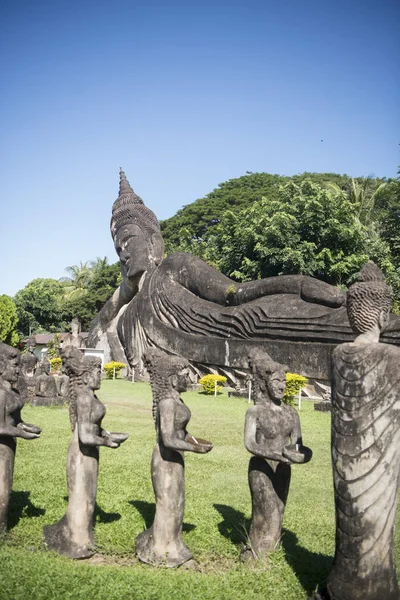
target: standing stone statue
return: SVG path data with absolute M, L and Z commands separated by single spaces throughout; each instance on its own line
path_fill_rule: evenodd
M 332 377 L 332 455 L 336 516 L 336 547 L 333 566 L 328 578 L 326 598 L 333 600 L 399 600 L 400 596 L 396 575 L 393 551 L 393 539 L 399 477 L 400 453 L 400 349 L 380 342 L 380 335 L 388 323 L 392 300 L 392 294 L 381 273 L 374 263 L 370 262 L 359 272 L 358 281 L 348 289 L 347 309 L 350 323 L 357 336 L 354 342 L 340 345 L 334 350 Z
M 185 496 L 183 451 L 206 453 L 212 449 L 213 444 L 204 440 L 197 439 L 187 432 L 186 428 L 191 416 L 190 411 L 180 398 L 179 394 L 187 389 L 189 373 L 188 363 L 185 359 L 175 356 L 169 356 L 157 349 L 149 349 L 145 356 L 146 367 L 150 375 L 153 397 L 153 414 L 157 435 L 157 444 L 152 455 L 151 473 L 156 502 L 156 511 L 153 525 L 136 538 L 136 554 L 142 562 L 169 567 L 177 567 L 192 559 L 192 554 L 182 540 L 182 527 L 184 512 Z
M 71 322 L 71 332 L 66 335 L 63 340 L 62 347 L 64 350 L 68 346 L 72 346 L 76 348 L 85 348 L 85 343 L 82 336 L 79 333 L 80 322 L 77 318 L 73 318 Z
M 62 401 L 68 402 L 70 393 L 70 378 L 66 375 L 64 366 L 61 367 L 61 373 L 57 377 L 57 382 L 56 380 L 57 386 L 58 396 L 64 400 Z
M 265 557 L 268 552 L 276 550 L 280 540 L 284 512 L 288 495 L 291 475 L 291 464 L 308 462 L 312 455 L 311 449 L 303 446 L 299 416 L 294 408 L 282 402 L 286 387 L 286 367 L 271 360 L 268 355 L 256 354 L 250 358 L 253 377 L 253 390 L 254 406 L 249 408 L 246 413 L 244 439 L 246 449 L 254 455 L 249 461 L 248 477 L 252 501 L 252 518 L 249 536 L 249 544 L 243 549 L 242 559 Z
M 88 558 L 94 554 L 93 518 L 96 500 L 99 456 L 99 445 L 117 449 L 129 436 L 125 433 L 110 433 L 100 426 L 106 410 L 95 394 L 95 390 L 100 389 L 101 371 L 101 360 L 91 357 L 85 357 L 77 348 L 69 347 L 62 354 L 63 363 L 70 378 L 71 387 L 70 408 L 70 416 L 73 433 L 73 438 L 69 447 L 67 458 L 68 507 L 66 513 L 58 523 L 44 527 L 44 535 L 47 545 L 61 554 L 76 559 Z
M 36 378 L 35 398 L 33 399 L 32 404 L 36 406 L 49 406 L 63 403 L 63 399 L 58 396 L 57 384 L 54 376 L 50 375 L 51 363 L 46 359 L 41 361 L 37 370 L 39 373 Z
M 23 401 L 15 386 L 18 379 L 20 367 L 20 354 L 18 350 L 0 342 L 0 534 L 6 529 L 9 503 L 12 489 L 13 473 L 16 448 L 16 438 L 32 439 L 39 438 L 41 428 L 23 422 L 21 416 L 21 410 L 23 406 Z
M 25 402 L 32 402 L 35 395 L 36 381 L 35 376 L 38 363 L 38 359 L 34 353 L 36 342 L 35 337 L 29 337 L 26 341 L 26 352 L 21 355 L 21 371 L 18 382 L 18 389 Z

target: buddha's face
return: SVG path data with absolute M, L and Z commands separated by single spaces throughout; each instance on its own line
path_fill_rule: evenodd
M 134 224 L 129 224 L 120 228 L 116 233 L 114 241 L 115 247 L 121 263 L 122 274 L 124 278 L 135 279 L 140 278 L 143 273 L 149 269 L 151 262 L 150 250 L 144 234 L 141 228 Z
M 278 371 L 271 374 L 267 380 L 267 388 L 270 396 L 274 401 L 278 401 L 282 400 L 286 390 L 286 375 L 284 371 Z

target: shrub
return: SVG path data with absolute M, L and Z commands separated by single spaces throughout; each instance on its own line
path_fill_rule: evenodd
M 114 377 L 114 371 L 115 373 L 115 378 L 118 378 L 118 376 L 121 370 L 127 366 L 123 363 L 113 361 L 108 363 L 104 364 L 104 370 L 106 374 L 106 378 L 109 379 L 113 379 Z
M 286 373 L 286 389 L 285 394 L 283 398 L 283 402 L 288 405 L 293 406 L 295 405 L 295 401 L 298 394 L 301 389 L 304 388 L 308 381 L 307 378 L 298 374 L 290 373 Z
M 215 385 L 217 382 L 217 394 L 222 389 L 222 385 L 225 384 L 227 380 L 227 377 L 216 374 L 209 374 L 202 377 L 199 382 L 203 389 L 204 393 L 211 395 L 215 393 Z M 218 384 L 223 384 L 219 386 Z
M 51 365 L 51 371 L 56 372 L 57 372 L 60 370 L 62 362 L 62 359 L 59 357 L 52 357 L 54 358 L 50 358 L 49 361 Z

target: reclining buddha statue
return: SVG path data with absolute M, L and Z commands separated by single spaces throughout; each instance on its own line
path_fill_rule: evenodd
M 105 360 L 118 360 L 141 372 L 143 365 L 142 357 L 148 347 L 157 347 L 170 354 L 176 354 L 188 359 L 194 373 L 221 372 L 235 382 L 235 374 L 249 368 L 248 357 L 250 352 L 260 350 L 266 352 L 276 361 L 288 365 L 290 370 L 313 378 L 328 379 L 331 352 L 337 344 L 353 340 L 354 336 L 347 318 L 344 293 L 337 288 L 311 277 L 300 275 L 286 275 L 242 283 L 237 283 L 197 257 L 186 253 L 176 252 L 164 257 L 164 245 L 157 217 L 134 192 L 121 169 L 119 195 L 112 208 L 111 232 L 120 262 L 123 280 L 120 286 L 106 303 L 92 324 L 87 346 L 105 349 Z M 391 314 L 390 323 L 382 341 L 400 346 L 400 317 Z

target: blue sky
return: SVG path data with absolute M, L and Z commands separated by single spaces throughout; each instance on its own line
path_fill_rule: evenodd
M 0 292 L 12 295 L 36 277 L 63 277 L 67 266 L 105 256 L 113 263 L 116 257 L 109 231 L 110 210 L 118 190 L 118 168 L 122 165 L 133 188 L 161 220 L 173 215 L 181 206 L 207 194 L 221 182 L 244 174 L 246 170 L 288 174 L 310 171 L 395 177 L 400 160 L 399 145 L 400 105 L 400 45 L 398 33 L 400 5 L 397 1 L 251 0 L 162 0 L 98 2 L 87 0 L 31 0 L 2 2 L 0 25 L 0 195 L 2 206 L 0 233 L 2 272 Z

